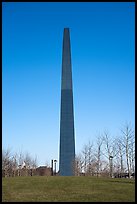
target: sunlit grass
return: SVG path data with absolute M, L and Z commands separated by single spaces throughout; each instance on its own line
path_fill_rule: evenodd
M 71 201 L 84 202 L 88 201 L 93 202 L 114 202 L 112 201 L 119 202 L 135 202 L 135 181 L 131 179 L 115 179 L 105 178 L 87 177 L 81 176 L 83 177 L 62 177 L 56 176 L 52 177 L 52 176 L 48 177 L 44 176 L 35 176 L 33 177 L 11 177 L 2 179 L 2 201 L 14 201 L 12 202 L 31 201 Z

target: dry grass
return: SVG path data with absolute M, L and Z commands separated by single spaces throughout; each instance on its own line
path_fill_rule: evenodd
M 61 177 L 57 176 L 52 177 L 40 176 L 36 176 L 32 177 L 17 177 L 3 178 L 2 183 L 2 202 L 8 201 L 7 202 L 11 201 L 20 202 L 30 201 L 34 202 L 45 201 L 53 201 L 64 202 L 69 201 L 74 202 L 72 201 L 81 202 L 121 202 L 135 202 L 135 181 L 132 179 L 113 179 L 107 178 L 85 177 Z

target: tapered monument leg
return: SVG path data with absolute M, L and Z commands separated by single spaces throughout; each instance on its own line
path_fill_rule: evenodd
M 59 166 L 59 175 L 64 176 L 73 176 L 74 174 L 75 149 L 75 145 L 74 126 L 74 122 L 73 103 L 73 99 L 72 78 L 71 58 L 70 39 L 69 28 L 64 28 L 63 43 L 62 64 L 62 71 L 61 92 L 61 103 L 60 124 L 60 145 Z

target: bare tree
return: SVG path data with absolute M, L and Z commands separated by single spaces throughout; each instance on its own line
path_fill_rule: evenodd
M 87 171 L 88 175 L 91 175 L 92 171 L 92 166 L 93 158 L 93 154 L 92 150 L 93 144 L 90 143 L 90 140 L 88 143 L 88 167 Z
M 4 173 L 3 172 L 4 176 L 9 176 L 10 175 L 12 163 L 11 158 L 11 148 L 7 148 L 9 149 L 3 149 L 2 152 L 2 169 Z
M 86 175 L 87 169 L 88 160 L 87 162 L 88 155 L 88 146 L 86 145 L 84 145 L 82 152 L 83 158 L 84 168 L 84 172 Z
M 10 157 L 10 149 L 5 150 L 4 148 L 2 151 L 2 169 L 5 169 L 9 163 Z
M 31 168 L 32 164 L 32 158 L 28 152 L 27 151 L 24 157 L 25 166 L 27 169 Z
M 18 168 L 18 157 L 17 153 L 13 153 L 15 154 L 12 156 L 12 171 L 13 171 L 12 175 L 15 176 Z
M 82 152 L 83 158 L 83 163 L 84 171 L 85 175 L 91 175 L 91 174 L 93 175 L 94 168 L 93 165 L 94 167 L 93 162 L 95 161 L 94 157 L 93 148 L 93 143 L 92 145 L 90 141 L 89 140 L 88 144 L 84 145 Z
M 38 165 L 37 157 L 36 155 L 34 159 L 32 159 L 32 168 L 35 169 L 36 169 L 36 168 Z
M 95 154 L 96 158 L 96 165 L 97 173 L 97 177 L 100 175 L 101 165 L 102 164 L 101 159 L 101 148 L 103 143 L 103 139 L 102 136 L 98 136 L 97 139 L 97 150 L 94 152 L 98 152 Z
M 130 168 L 133 173 L 135 172 L 135 142 L 133 137 L 133 141 L 131 143 L 131 147 L 129 153 L 130 164 Z
M 117 150 L 116 159 L 117 167 L 116 172 L 121 175 L 124 173 L 124 157 L 125 153 L 122 143 L 122 138 L 120 136 L 115 139 L 116 143 L 115 142 Z
M 112 141 L 112 139 L 107 131 L 104 132 L 103 140 L 104 146 L 105 144 L 104 153 L 105 156 L 108 160 L 109 166 L 109 174 L 111 178 L 113 175 L 113 160 L 114 158 L 117 154 L 116 143 L 114 142 L 116 142 L 114 138 Z
M 21 166 L 22 166 L 24 159 L 24 155 L 21 149 L 18 154 L 17 152 L 18 156 L 18 165 Z
M 131 174 L 131 164 L 134 170 L 134 142 L 135 144 L 134 139 L 134 133 L 133 129 L 132 129 L 130 124 L 126 124 L 121 130 L 123 136 L 123 140 L 122 144 L 125 150 L 126 156 L 126 162 L 128 175 L 130 178 Z
M 75 156 L 75 175 L 79 176 L 80 174 L 81 176 L 83 172 L 84 162 L 81 154 L 79 152 L 79 154 Z

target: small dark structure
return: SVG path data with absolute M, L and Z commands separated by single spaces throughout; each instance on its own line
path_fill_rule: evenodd
M 36 169 L 36 175 L 43 176 L 51 176 L 52 174 L 52 168 L 45 166 L 41 166 L 37 168 Z

